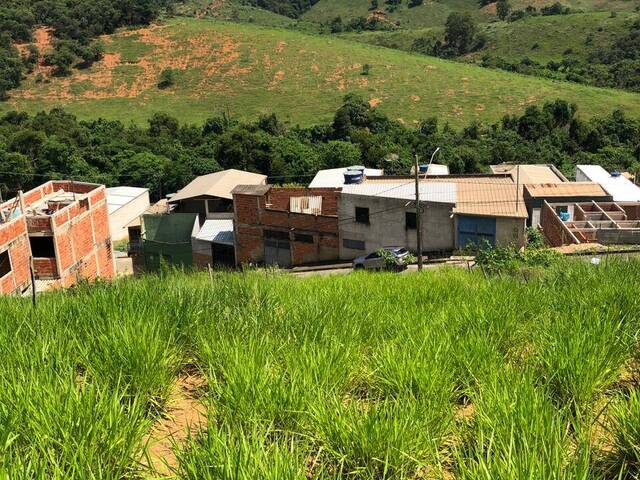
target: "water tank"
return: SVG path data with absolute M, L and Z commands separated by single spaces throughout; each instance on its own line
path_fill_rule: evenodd
M 616 178 L 621 176 L 621 172 L 617 171 L 615 171 L 611 173 L 611 176 L 615 178 Z
M 426 174 L 428 171 L 429 165 L 427 164 L 421 164 L 423 165 L 419 165 L 419 173 L 422 174 Z
M 362 182 L 364 177 L 364 175 L 362 171 L 356 170 L 350 171 L 352 170 L 348 170 L 348 171 L 344 173 L 344 183 L 347 184 L 358 184 Z
M 570 213 L 568 212 L 560 212 L 559 217 L 560 215 L 560 219 L 564 222 L 566 222 L 570 220 Z

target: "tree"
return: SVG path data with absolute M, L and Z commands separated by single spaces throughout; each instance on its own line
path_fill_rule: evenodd
M 508 0 L 498 0 L 496 5 L 498 18 L 501 20 L 505 20 L 508 16 L 510 12 L 511 8 L 510 4 L 509 4 Z
M 175 84 L 175 79 L 176 75 L 174 70 L 170 68 L 165 68 L 160 75 L 159 80 L 157 85 L 159 89 L 165 89 L 170 87 Z
M 357 145 L 350 142 L 340 141 L 331 141 L 320 146 L 320 166 L 325 169 L 338 168 L 359 164 L 361 161 L 361 152 Z
M 477 29 L 475 22 L 469 14 L 454 12 L 448 16 L 445 26 L 445 38 L 447 45 L 455 50 L 459 56 L 469 52 L 473 44 Z

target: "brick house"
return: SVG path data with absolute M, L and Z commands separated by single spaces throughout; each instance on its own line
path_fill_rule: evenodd
M 101 185 L 66 181 L 50 181 L 0 205 L 0 294 L 21 293 L 30 287 L 30 257 L 33 261 L 35 278 L 49 288 L 63 288 L 71 286 L 81 280 L 112 279 L 115 274 L 105 187 Z
M 235 254 L 237 265 L 252 263 L 274 265 L 285 267 L 334 260 L 339 257 L 339 248 L 337 206 L 340 193 L 340 188 L 278 188 L 267 185 L 241 185 L 233 189 Z

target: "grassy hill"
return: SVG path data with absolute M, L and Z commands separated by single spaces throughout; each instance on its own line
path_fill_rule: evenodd
M 568 15 L 530 17 L 514 22 L 498 22 L 480 23 L 479 30 L 488 39 L 484 48 L 465 57 L 468 60 L 476 60 L 486 54 L 497 56 L 509 61 L 519 61 L 523 58 L 527 57 L 543 64 L 553 60 L 558 61 L 565 57 L 569 51 L 571 56 L 585 59 L 592 48 L 609 46 L 617 36 L 625 34 L 631 24 L 639 18 L 637 13 L 622 12 L 613 17 L 607 12 L 587 12 Z M 411 52 L 413 43 L 419 37 L 444 38 L 444 27 L 401 29 L 393 31 L 384 31 L 340 34 L 342 38 Z
M 123 31 L 105 39 L 107 53 L 102 61 L 67 78 L 42 78 L 46 71 L 37 71 L 16 90 L 9 101 L 0 104 L 0 110 L 21 109 L 30 112 L 61 106 L 83 118 L 102 117 L 142 123 L 154 112 L 166 111 L 183 121 L 196 123 L 224 110 L 243 118 L 254 119 L 258 114 L 275 112 L 285 121 L 307 125 L 329 120 L 347 92 L 358 92 L 384 112 L 409 124 L 434 114 L 458 127 L 472 120 L 495 121 L 506 113 L 520 112 L 528 105 L 560 97 L 579 104 L 581 114 L 587 116 L 620 108 L 634 115 L 640 114 L 640 96 L 624 92 L 606 90 L 521 76 L 423 56 L 361 44 L 327 36 L 307 35 L 296 31 L 226 23 L 211 20 L 182 18 L 169 21 L 166 25 Z M 162 91 L 157 86 L 160 73 L 169 67 L 177 71 L 176 85 Z M 370 76 L 361 75 L 363 64 L 370 64 Z
M 99 474 L 101 478 L 255 479 L 288 480 L 319 479 L 473 480 L 634 478 L 638 463 L 640 395 L 638 381 L 640 262 L 611 259 L 596 267 L 584 261 L 563 263 L 545 271 L 528 271 L 526 277 L 485 278 L 480 271 L 447 270 L 406 275 L 367 274 L 301 279 L 269 272 L 198 274 L 171 273 L 77 288 L 73 292 L 45 294 L 34 310 L 29 299 L 0 298 L 0 388 L 1 476 L 12 479 L 33 478 L 80 479 Z
M 425 0 L 424 4 L 413 8 L 409 8 L 406 1 L 394 12 L 387 12 L 384 1 L 379 1 L 379 11 L 386 12 L 386 18 L 393 22 L 399 22 L 401 28 L 410 28 L 408 29 L 442 26 L 450 13 L 454 11 L 470 13 L 479 23 L 496 20 L 495 5 L 491 5 L 480 9 L 476 0 Z M 370 15 L 371 0 L 321 0 L 302 16 L 306 20 L 320 22 L 327 22 L 340 15 L 344 21 L 356 17 Z M 634 10 L 639 3 L 631 0 L 562 0 L 562 4 L 583 12 L 604 11 L 629 12 Z M 529 5 L 540 7 L 554 3 L 558 0 L 510 0 L 512 10 L 523 9 Z

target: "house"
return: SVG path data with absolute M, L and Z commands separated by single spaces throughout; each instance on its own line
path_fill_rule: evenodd
M 339 254 L 337 205 L 340 193 L 340 188 L 277 188 L 267 185 L 242 185 L 233 189 L 235 254 L 237 265 L 256 264 L 278 265 L 284 267 L 327 261 L 337 259 Z
M 149 192 L 147 188 L 142 188 L 122 186 L 112 187 L 106 189 L 110 228 L 113 241 L 125 240 L 129 238 L 129 232 L 128 228 L 129 224 L 139 218 L 150 207 Z
M 199 176 L 169 199 L 169 203 L 173 208 L 175 213 L 194 213 L 198 215 L 201 224 L 208 219 L 233 219 L 233 201 L 232 190 L 238 185 L 265 185 L 268 178 L 264 175 L 232 169 Z
M 610 173 L 600 166 L 596 165 L 578 165 L 576 168 L 576 181 L 583 181 L 594 182 L 600 184 L 606 192 L 612 196 L 614 202 L 640 202 L 640 188 L 623 175 L 618 172 Z
M 421 179 L 419 185 L 422 210 L 421 223 L 423 242 L 423 253 L 443 253 L 486 241 L 492 245 L 523 244 L 525 223 L 527 216 L 521 190 L 514 183 L 509 175 L 450 175 L 438 178 L 432 177 Z M 338 212 L 340 244 L 340 259 L 351 259 L 386 246 L 404 246 L 413 251 L 417 250 L 415 195 L 415 182 L 409 177 L 386 177 L 343 186 Z
M 340 188 L 349 180 L 345 180 L 345 176 L 350 172 L 361 172 L 366 178 L 381 176 L 385 173 L 380 169 L 372 169 L 361 166 L 353 166 L 351 167 L 319 170 L 309 185 L 309 188 Z
M 572 204 L 595 201 L 600 202 L 609 202 L 613 200 L 612 196 L 605 191 L 598 183 L 590 182 L 565 182 L 563 183 L 535 184 L 530 184 L 524 185 L 524 199 L 529 216 L 529 225 L 536 227 L 540 226 L 541 220 L 541 212 L 545 202 L 562 205 L 558 208 L 566 209 L 573 216 Z
M 191 240 L 192 244 L 193 262 L 194 266 L 201 268 L 212 267 L 233 267 L 236 263 L 235 259 L 234 224 L 233 219 L 213 219 L 211 220 L 206 220 L 200 229 L 193 235 Z
M 111 279 L 115 274 L 105 187 L 101 185 L 69 181 L 51 181 L 0 204 L 0 294 L 20 293 L 31 286 L 30 269 L 31 261 L 38 289 L 63 288 L 71 286 L 82 280 Z
M 521 184 L 547 184 L 568 182 L 568 180 L 553 164 L 510 164 L 504 163 L 490 166 L 492 173 L 497 174 L 509 174 L 512 178 L 513 182 Z

